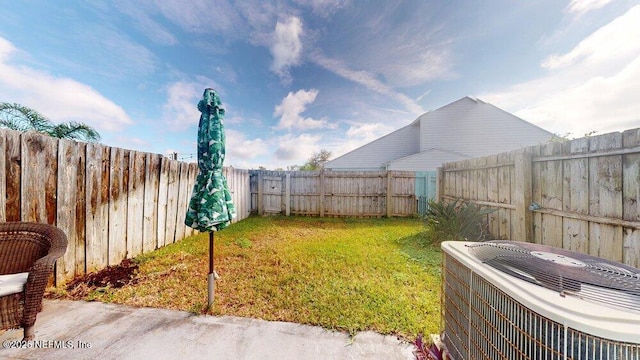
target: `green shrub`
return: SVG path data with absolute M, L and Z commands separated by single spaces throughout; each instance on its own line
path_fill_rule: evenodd
M 458 199 L 448 203 L 429 200 L 428 209 L 424 217 L 426 226 L 431 230 L 437 242 L 449 240 L 484 241 L 488 235 L 486 228 L 486 215 L 496 211 L 495 209 L 482 208 L 476 204 L 463 202 Z

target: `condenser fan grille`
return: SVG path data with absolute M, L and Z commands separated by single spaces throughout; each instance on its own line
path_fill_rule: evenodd
M 492 242 L 477 243 L 468 245 L 469 252 L 479 260 L 503 272 L 526 281 L 557 291 L 562 295 L 576 296 L 586 300 L 635 312 L 640 312 L 640 270 L 625 265 L 584 254 L 537 244 L 509 241 L 490 241 Z

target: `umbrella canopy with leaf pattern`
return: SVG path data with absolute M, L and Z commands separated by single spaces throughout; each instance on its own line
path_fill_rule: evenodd
M 222 171 L 225 154 L 225 135 L 223 122 L 224 110 L 221 106 L 221 101 L 214 89 L 207 88 L 198 104 L 198 108 L 201 113 L 199 124 L 197 142 L 197 153 L 199 170 L 185 219 L 185 224 L 199 231 L 209 231 L 209 263 L 208 286 L 208 304 L 210 308 L 213 303 L 216 274 L 214 270 L 213 256 L 214 242 L 214 232 L 227 227 L 236 214 L 226 179 Z
M 227 227 L 236 214 L 225 176 L 222 171 L 225 154 L 225 135 L 223 122 L 224 110 L 221 106 L 220 98 L 213 89 L 209 88 L 204 91 L 203 97 L 198 104 L 198 108 L 201 113 L 198 130 L 197 151 L 199 173 L 196 179 L 184 224 L 200 231 L 207 231 L 220 230 Z

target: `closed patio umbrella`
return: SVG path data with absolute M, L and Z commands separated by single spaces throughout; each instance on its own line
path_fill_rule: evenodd
M 214 241 L 214 231 L 218 231 L 228 226 L 235 215 L 235 208 L 228 187 L 226 179 L 222 171 L 225 154 L 225 135 L 223 122 L 224 110 L 221 106 L 221 101 L 214 89 L 207 88 L 198 104 L 198 108 L 201 113 L 198 130 L 197 145 L 197 154 L 199 171 L 190 201 L 185 220 L 186 225 L 202 232 L 209 231 L 209 263 L 208 286 L 208 307 L 213 304 L 215 280 L 215 275 L 213 259 Z

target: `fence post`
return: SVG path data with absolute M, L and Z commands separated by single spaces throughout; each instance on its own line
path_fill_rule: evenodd
M 515 177 L 515 192 L 514 197 L 515 213 L 514 236 L 513 240 L 529 242 L 533 242 L 533 218 L 532 213 L 528 208 L 532 201 L 532 161 L 531 154 L 523 151 L 518 151 L 515 155 L 515 169 L 514 173 Z
M 393 182 L 392 173 L 389 169 L 387 172 L 387 183 L 386 204 L 386 216 L 390 218 L 393 214 Z
M 320 188 L 320 197 L 319 201 L 320 213 L 320 217 L 324 217 L 325 208 L 324 204 L 325 198 L 325 171 L 323 168 L 320 172 L 319 180 L 320 182 L 319 186 Z
M 262 170 L 258 170 L 258 190 L 257 205 L 258 215 L 263 215 L 264 211 L 263 204 L 263 174 Z
M 444 172 L 442 167 L 437 167 L 436 170 L 436 194 L 435 201 L 438 202 L 442 202 L 443 192 L 444 181 L 443 176 Z
M 290 198 L 291 192 L 291 173 L 287 171 L 285 179 L 285 212 L 286 216 L 290 216 L 291 210 Z

